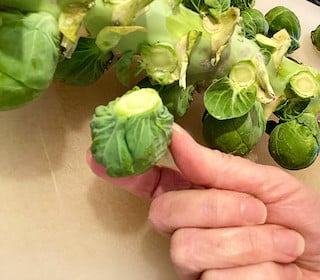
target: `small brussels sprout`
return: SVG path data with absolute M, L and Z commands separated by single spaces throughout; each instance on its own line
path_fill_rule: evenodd
M 84 86 L 92 84 L 98 80 L 104 73 L 112 56 L 112 52 L 105 52 L 100 50 L 97 46 L 94 39 L 81 37 L 78 42 L 75 50 L 70 58 L 63 57 L 59 62 L 56 69 L 54 78 L 57 80 L 67 84 L 79 86 Z
M 170 113 L 174 116 L 175 119 L 178 119 L 184 116 L 188 110 L 193 99 L 194 86 L 192 85 L 187 86 L 185 89 L 180 87 L 178 82 L 175 82 L 175 83 L 161 87 L 159 91 L 159 94 L 164 104 L 168 109 Z
M 91 151 L 96 161 L 106 167 L 106 171 L 109 176 L 116 177 L 120 177 L 140 174 L 145 172 L 155 164 L 167 151 L 168 146 L 171 141 L 173 117 L 163 104 L 157 91 L 150 88 L 136 88 L 110 102 L 105 106 L 98 106 L 91 122 L 92 140 Z
M 312 113 L 304 113 L 296 118 L 287 122 L 280 123 L 271 131 L 268 145 L 270 154 L 277 163 L 284 168 L 291 170 L 296 170 L 305 168 L 311 165 L 316 159 L 319 153 L 320 146 L 320 131 L 317 119 Z
M 210 148 L 218 149 L 224 152 L 236 155 L 243 156 L 249 153 L 258 142 L 265 131 L 266 127 L 266 121 L 261 103 L 255 101 L 255 104 L 249 112 L 243 116 L 236 118 L 225 120 L 219 120 L 215 118 L 208 113 L 206 113 L 203 119 L 203 135 L 206 142 Z
M 25 104 L 31 101 L 39 96 L 50 86 L 59 57 L 59 51 L 60 35 L 57 20 L 50 14 L 45 12 L 31 13 L 24 14 L 17 11 L 12 11 L 8 12 L 2 11 L 0 13 L 1 22 L 0 35 L 0 81 L 0 110 L 7 110 L 16 108 Z
M 268 34 L 270 37 L 282 29 L 286 29 L 289 34 L 291 39 L 291 43 L 287 53 L 291 53 L 300 47 L 299 41 L 301 34 L 301 27 L 300 22 L 298 18 L 295 13 L 288 8 L 283 6 L 276 6 L 268 11 L 265 16 L 265 18 L 269 25 L 269 30 Z
M 311 32 L 311 37 L 312 43 L 316 48 L 319 52 L 320 50 L 320 24 L 312 31 Z
M 242 11 L 241 12 L 241 17 L 242 19 L 240 23 L 241 26 L 243 31 L 246 38 L 251 39 L 255 38 L 256 34 L 260 34 L 267 35 L 268 33 L 269 26 L 262 12 L 256 9 L 246 9 Z

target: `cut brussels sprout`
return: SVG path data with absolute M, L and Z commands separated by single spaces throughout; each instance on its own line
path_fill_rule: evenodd
M 320 146 L 320 131 L 317 119 L 313 114 L 306 113 L 290 121 L 278 124 L 271 132 L 269 140 L 269 152 L 273 159 L 281 166 L 287 169 L 296 170 L 305 168 L 311 165 L 316 159 L 319 153 Z
M 106 167 L 106 171 L 109 176 L 116 177 L 120 177 L 140 174 L 145 172 L 160 160 L 160 159 L 166 152 L 171 140 L 173 120 L 173 116 L 169 112 L 163 104 L 157 91 L 150 88 L 134 88 L 134 89 L 112 101 L 106 106 L 98 106 L 91 122 L 92 140 L 91 151 L 96 161 Z
M 289 82 L 288 86 L 290 91 L 299 97 L 304 98 L 309 98 L 317 96 L 320 94 L 320 85 L 319 83 L 310 71 L 300 71 L 294 75 L 289 79 Z

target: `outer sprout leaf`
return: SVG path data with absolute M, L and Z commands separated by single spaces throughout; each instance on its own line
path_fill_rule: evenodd
M 95 43 L 95 39 L 81 37 L 78 42 L 77 46 L 71 57 L 72 58 L 64 58 L 58 63 L 54 78 L 64 83 L 72 85 L 81 86 L 85 86 L 90 85 L 97 81 L 104 73 L 112 56 L 112 52 L 104 52 L 99 49 Z
M 285 102 L 278 106 L 275 112 L 274 113 L 280 120 L 284 121 L 288 121 L 294 119 L 303 114 L 305 110 L 308 106 L 310 102 L 310 99 L 292 98 L 291 99 L 287 99 Z
M 236 70 L 231 71 L 230 78 L 226 77 L 213 81 L 211 85 L 209 86 L 205 92 L 204 99 L 204 103 L 205 107 L 212 116 L 220 120 L 234 118 L 242 116 L 247 113 L 251 109 L 255 102 L 256 98 L 257 89 L 255 83 L 254 74 L 252 78 L 252 73 L 245 74 L 245 76 L 242 75 L 242 73 L 236 73 L 240 71 Z M 250 65 L 248 68 L 248 72 L 252 71 Z M 247 67 L 242 67 L 240 68 L 246 70 Z M 234 67 L 234 69 L 238 68 L 236 64 Z M 236 72 L 235 75 L 231 73 Z M 238 78 L 238 81 L 234 80 Z
M 122 55 L 118 61 L 116 65 L 116 74 L 118 79 L 123 85 L 127 86 L 130 84 L 131 70 L 134 58 L 135 52 L 136 51 L 128 51 Z
M 240 16 L 241 14 L 242 19 L 240 23 L 240 25 L 241 25 L 246 38 L 252 39 L 255 38 L 256 34 L 260 34 L 267 35 L 268 33 L 269 25 L 264 16 L 262 12 L 256 9 L 249 9 L 242 10 Z
M 178 83 L 179 82 L 173 82 L 175 83 L 169 85 L 163 86 L 159 89 L 159 94 L 164 104 L 168 109 L 170 113 L 174 116 L 175 119 L 178 119 L 184 116 L 188 110 L 193 99 L 193 93 L 194 89 L 195 89 L 193 85 L 190 85 L 185 88 L 181 88 Z

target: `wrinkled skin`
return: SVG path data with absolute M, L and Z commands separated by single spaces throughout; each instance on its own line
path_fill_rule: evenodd
M 143 175 L 118 179 L 106 177 L 104 168 L 94 162 L 90 154 L 88 154 L 88 163 L 95 174 L 112 183 L 118 185 L 139 196 L 152 199 L 149 218 L 157 230 L 170 236 L 171 240 L 171 258 L 179 277 L 184 280 L 256 279 L 263 280 L 293 280 L 297 279 L 308 280 L 320 279 L 320 193 L 306 186 L 284 171 L 275 167 L 259 165 L 243 158 L 227 155 L 217 151 L 208 149 L 196 143 L 182 128 L 175 126 L 171 146 L 171 152 L 179 171 L 165 167 L 156 166 Z

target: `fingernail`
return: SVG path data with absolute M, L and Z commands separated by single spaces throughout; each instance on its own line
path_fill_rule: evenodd
M 282 229 L 278 229 L 274 231 L 273 236 L 273 240 L 275 248 L 285 254 L 296 257 L 302 255 L 303 251 L 304 253 L 305 243 L 303 237 L 298 233 L 292 230 Z
M 261 224 L 265 223 L 267 215 L 267 211 L 265 206 L 262 202 L 257 199 L 250 197 L 248 197 L 242 200 L 241 204 L 240 209 L 242 216 L 248 225 L 252 225 Z

